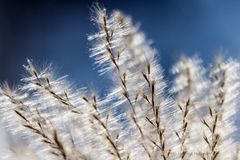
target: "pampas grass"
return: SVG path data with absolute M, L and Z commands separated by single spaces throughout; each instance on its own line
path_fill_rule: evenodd
M 114 11 L 109 15 L 104 8 L 94 5 L 92 9 L 92 20 L 98 30 L 95 34 L 90 35 L 87 39 L 93 43 L 89 56 L 94 59 L 100 74 L 110 75 L 113 85 L 106 96 L 101 97 L 85 88 L 77 88 L 69 81 L 67 76 L 57 77 L 51 65 L 41 69 L 28 59 L 24 67 L 26 74 L 17 87 L 10 87 L 6 82 L 1 84 L 0 93 L 0 104 L 1 122 L 10 136 L 15 137 L 11 144 L 4 143 L 4 152 L 0 152 L 1 159 L 49 159 L 76 160 L 99 159 L 111 160 L 115 159 L 122 160 L 138 160 L 142 159 L 157 160 L 190 159 L 215 160 L 238 159 L 239 142 L 237 138 L 239 127 L 236 123 L 238 119 L 239 110 L 240 72 L 240 63 L 232 59 L 225 60 L 217 57 L 215 64 L 206 69 L 202 64 L 202 60 L 198 57 L 183 57 L 173 66 L 172 71 L 174 76 L 173 83 L 168 83 L 164 80 L 163 71 L 157 60 L 155 51 L 145 36 L 133 22 L 130 17 L 125 15 L 120 11 Z

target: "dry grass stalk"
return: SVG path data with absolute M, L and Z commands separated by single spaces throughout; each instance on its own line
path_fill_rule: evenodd
M 239 62 L 231 60 L 217 63 L 216 68 L 212 70 L 212 76 L 210 81 L 205 75 L 206 71 L 201 65 L 199 58 L 182 58 L 173 68 L 173 72 L 176 76 L 173 85 L 167 88 L 167 84 L 163 78 L 163 71 L 157 61 L 156 53 L 143 33 L 133 23 L 130 17 L 126 16 L 121 11 L 115 11 L 108 16 L 105 9 L 95 5 L 93 21 L 98 26 L 99 32 L 88 37 L 94 44 L 90 50 L 101 74 L 110 73 L 114 78 L 112 88 L 106 96 L 101 98 L 95 93 L 88 92 L 83 89 L 78 89 L 69 82 L 65 76 L 56 77 L 50 66 L 39 70 L 29 59 L 24 67 L 28 74 L 21 80 L 21 84 L 15 89 L 10 89 L 8 85 L 2 85 L 0 89 L 0 111 L 3 115 L 1 121 L 14 136 L 22 138 L 32 150 L 30 155 L 36 159 L 52 159 L 77 160 L 81 159 L 132 160 L 148 159 L 150 160 L 197 159 L 212 160 L 233 159 L 237 157 L 237 153 L 230 152 L 238 146 L 232 139 L 237 128 L 233 123 L 234 117 L 238 113 L 239 95 L 240 85 Z M 14 148 L 5 156 L 0 155 L 4 159 L 16 159 L 18 148 Z M 171 95 L 166 91 L 171 88 Z

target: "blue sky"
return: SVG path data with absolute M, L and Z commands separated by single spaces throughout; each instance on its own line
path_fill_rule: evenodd
M 0 6 L 0 81 L 8 80 L 12 83 L 17 83 L 21 77 L 23 72 L 22 64 L 26 63 L 26 58 L 31 58 L 38 64 L 45 64 L 53 61 L 61 75 L 68 74 L 71 80 L 81 86 L 94 87 L 98 89 L 106 88 L 108 82 L 106 76 L 97 76 L 97 69 L 94 69 L 93 61 L 89 57 L 89 48 L 91 45 L 87 40 L 87 35 L 94 33 L 96 29 L 92 24 L 89 17 L 90 13 L 89 9 L 94 1 L 80 0 L 67 0 L 29 1 L 25 0 L 21 1 L 1 0 Z M 239 59 L 240 47 L 240 1 L 236 0 L 166 0 L 161 1 L 145 0 L 128 1 L 120 0 L 113 1 L 109 0 L 99 1 L 99 3 L 104 5 L 108 11 L 115 9 L 119 9 L 132 17 L 136 23 L 141 23 L 141 29 L 153 43 L 153 47 L 157 49 L 159 53 L 158 57 L 167 75 L 171 65 L 175 62 L 179 56 L 183 54 L 192 55 L 197 53 L 207 64 L 213 61 L 214 55 L 221 51 L 227 57 L 231 56 Z

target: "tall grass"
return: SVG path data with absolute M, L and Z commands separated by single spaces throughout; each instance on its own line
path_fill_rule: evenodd
M 67 76 L 56 76 L 51 66 L 39 68 L 29 59 L 24 67 L 26 73 L 19 85 L 13 88 L 6 83 L 2 83 L 0 90 L 0 111 L 2 124 L 12 137 L 17 137 L 4 147 L 5 152 L 1 153 L 1 159 L 25 159 L 38 160 L 43 159 L 84 160 L 88 159 L 121 160 L 173 160 L 177 159 L 186 160 L 190 159 L 217 160 L 238 159 L 239 143 L 238 139 L 239 125 L 236 124 L 239 112 L 240 70 L 240 64 L 237 60 L 216 58 L 215 64 L 208 68 L 204 68 L 201 59 L 197 57 L 183 57 L 173 66 L 172 71 L 174 78 L 171 84 L 164 80 L 163 71 L 157 60 L 155 51 L 145 36 L 133 22 L 130 17 L 125 15 L 120 11 L 114 11 L 108 15 L 106 9 L 95 5 L 92 9 L 92 21 L 97 27 L 98 31 L 87 38 L 93 43 L 90 53 L 99 69 L 99 73 L 109 75 L 113 85 L 106 96 L 101 97 L 85 88 L 77 88 L 68 80 Z

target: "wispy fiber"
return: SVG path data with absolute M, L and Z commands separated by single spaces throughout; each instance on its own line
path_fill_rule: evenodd
M 109 14 L 105 9 L 97 4 L 92 7 L 92 15 L 91 19 L 98 31 L 87 38 L 92 44 L 90 51 L 90 57 L 94 59 L 100 74 L 108 75 L 112 85 L 105 96 L 101 97 L 95 92 L 90 91 L 86 88 L 79 88 L 68 80 L 68 76 L 58 76 L 51 65 L 40 67 L 28 59 L 24 68 L 26 73 L 17 87 L 11 87 L 5 82 L 0 85 L 0 120 L 12 142 L 2 144 L 3 150 L 0 154 L 0 158 L 13 160 L 22 159 L 43 160 L 47 159 L 56 160 L 160 160 L 186 160 L 190 159 L 197 160 L 215 160 L 238 159 L 239 147 L 238 135 L 239 129 L 237 125 L 239 110 L 240 72 L 240 63 L 236 60 L 231 59 L 225 60 L 217 58 L 215 66 L 205 70 L 202 64 L 202 60 L 197 57 L 182 57 L 173 67 L 172 72 L 174 76 L 171 84 L 164 80 L 164 71 L 158 62 L 156 49 L 152 48 L 151 43 L 140 30 L 138 25 L 135 25 L 130 17 L 117 10 Z

